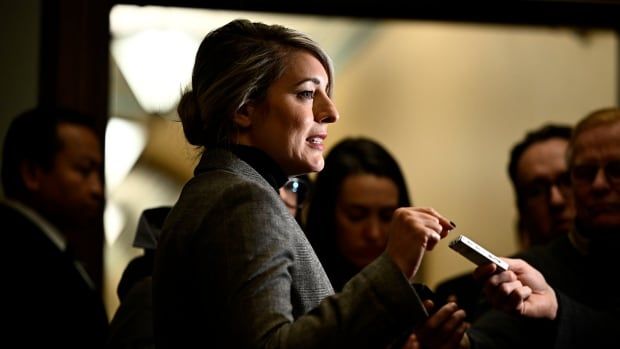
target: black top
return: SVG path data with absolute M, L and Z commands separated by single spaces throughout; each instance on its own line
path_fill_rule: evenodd
M 287 182 L 288 178 L 286 175 L 276 162 L 260 149 L 253 147 L 241 145 L 233 145 L 231 151 L 241 159 L 247 163 L 259 173 L 262 177 L 266 179 L 273 188 L 277 191 Z

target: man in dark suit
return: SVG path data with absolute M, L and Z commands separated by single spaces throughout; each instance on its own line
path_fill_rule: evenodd
M 4 226 L 3 239 L 6 261 L 3 265 L 4 289 L 8 291 L 8 315 L 5 311 L 8 337 L 20 347 L 79 348 L 101 348 L 107 335 L 107 318 L 101 297 L 83 266 L 72 256 L 68 236 L 87 229 L 102 213 L 104 202 L 102 171 L 102 149 L 92 118 L 69 110 L 36 108 L 20 114 L 12 121 L 5 138 L 2 168 L 2 183 L 6 199 L 0 205 L 0 217 Z

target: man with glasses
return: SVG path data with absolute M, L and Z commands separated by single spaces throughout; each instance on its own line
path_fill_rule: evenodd
M 546 244 L 555 238 L 566 234 L 572 229 L 575 213 L 570 186 L 570 180 L 566 160 L 566 153 L 571 135 L 571 127 L 549 124 L 528 133 L 524 139 L 512 148 L 508 171 L 514 189 L 518 212 L 517 227 L 521 248 L 526 249 L 532 246 Z
M 617 347 L 617 330 L 620 326 L 620 293 L 609 283 L 617 264 L 618 246 L 620 242 L 620 108 L 608 108 L 594 111 L 581 120 L 575 128 L 568 150 L 569 169 L 576 210 L 575 229 L 565 238 L 558 238 L 546 246 L 531 249 L 522 255 L 522 260 L 506 259 L 510 266 L 508 271 L 494 274 L 496 268 L 492 265 L 481 266 L 474 272 L 481 280 L 485 280 L 485 294 L 495 308 L 507 311 L 511 315 L 495 310 L 485 313 L 467 332 L 460 344 L 461 348 L 474 347 L 478 349 L 494 348 L 584 348 Z M 418 331 L 418 339 L 430 348 L 442 343 L 442 338 L 455 338 L 447 335 L 455 325 L 441 321 L 447 314 L 437 314 L 428 321 L 433 327 L 426 326 Z

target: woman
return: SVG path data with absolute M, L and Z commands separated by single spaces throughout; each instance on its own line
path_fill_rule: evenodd
M 315 184 L 313 197 L 308 209 L 306 232 L 326 271 L 335 290 L 340 291 L 345 283 L 384 251 L 387 243 L 389 226 L 393 213 L 397 208 L 411 206 L 406 184 L 399 166 L 395 159 L 378 143 L 366 138 L 348 138 L 335 145 L 325 159 L 325 169 L 318 174 Z
M 336 298 L 330 283 L 304 234 L 278 195 L 278 189 L 291 176 L 321 170 L 324 164 L 323 151 L 328 125 L 338 120 L 339 115 L 331 99 L 333 77 L 330 59 L 313 41 L 301 33 L 279 26 L 235 20 L 208 34 L 199 47 L 192 78 L 192 88 L 183 94 L 178 109 L 187 140 L 204 150 L 193 177 L 184 187 L 179 198 L 166 219 L 156 254 L 153 287 L 156 344 L 160 348 L 207 347 L 222 348 L 269 348 L 384 347 L 426 315 L 408 281 L 415 273 L 425 250 L 432 249 L 450 228 L 449 221 L 431 209 L 403 208 L 395 212 L 386 252 L 351 281 Z

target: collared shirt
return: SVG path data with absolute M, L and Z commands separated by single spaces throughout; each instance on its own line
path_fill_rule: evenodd
M 67 251 L 67 242 L 62 233 L 58 229 L 42 216 L 34 210 L 21 202 L 9 199 L 5 199 L 3 203 L 14 209 L 22 214 L 41 229 L 46 236 L 61 252 L 66 253 Z M 73 257 L 73 264 L 84 280 L 91 289 L 95 289 L 95 285 L 81 263 Z
M 4 202 L 7 206 L 11 207 L 21 213 L 41 229 L 48 238 L 60 251 L 65 252 L 67 247 L 67 243 L 64 237 L 57 228 L 56 228 L 43 217 L 35 211 L 29 207 L 17 201 L 9 199 L 5 199 Z

